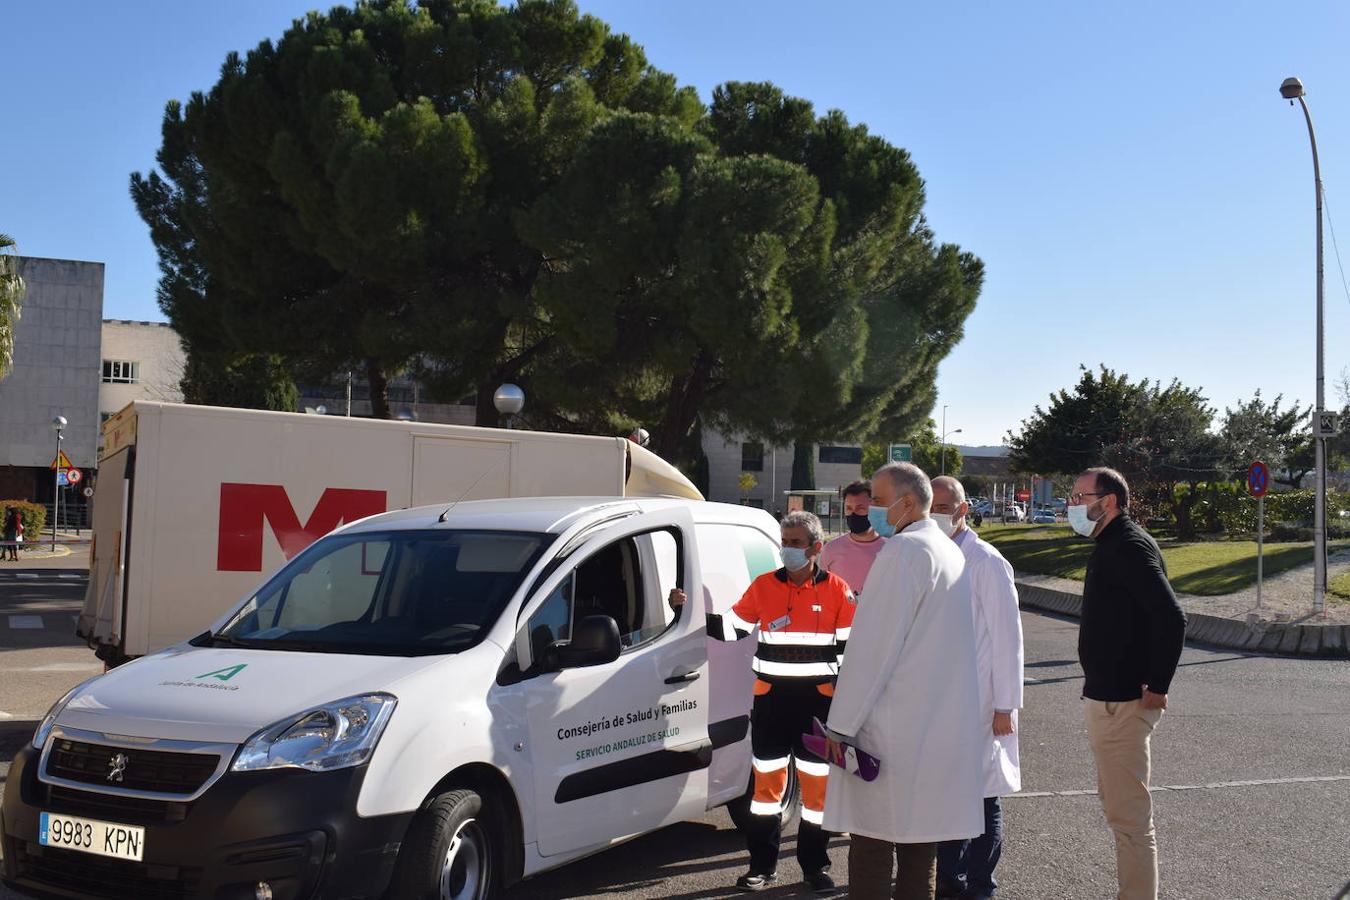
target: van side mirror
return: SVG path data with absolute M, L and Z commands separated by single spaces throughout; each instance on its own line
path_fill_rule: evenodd
M 622 648 L 617 622 L 610 616 L 592 615 L 584 618 L 574 627 L 571 640 L 555 642 L 549 649 L 548 660 L 551 669 L 571 668 L 605 664 L 618 658 Z

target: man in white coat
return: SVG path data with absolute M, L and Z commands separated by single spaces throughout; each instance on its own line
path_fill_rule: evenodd
M 1022 706 L 1024 650 L 1017 592 L 1012 567 L 995 548 L 966 527 L 965 518 L 969 510 L 962 483 L 948 475 L 933 479 L 933 503 L 930 516 L 955 542 L 965 557 L 973 604 L 981 721 L 984 728 L 984 833 L 972 841 L 952 841 L 939 844 L 937 863 L 938 885 L 937 896 L 974 900 L 994 898 L 997 883 L 993 875 L 1002 850 L 1002 820 L 1001 797 L 1021 789 L 1016 712 Z
M 847 661 L 841 667 L 828 724 L 834 738 L 850 742 L 881 758 L 879 778 L 869 783 L 831 765 L 824 818 L 826 830 L 851 833 L 849 860 L 850 897 L 860 900 L 932 900 L 935 891 L 936 843 L 973 838 L 982 833 L 986 720 L 981 722 L 972 603 L 963 554 L 927 515 L 932 501 L 932 485 L 920 469 L 908 463 L 890 463 L 873 475 L 873 503 L 887 510 L 886 521 L 898 530 L 874 563 L 851 630 Z M 893 860 L 899 864 L 893 894 L 890 890 Z

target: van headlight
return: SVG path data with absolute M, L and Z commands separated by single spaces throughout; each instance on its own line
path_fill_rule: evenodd
M 87 679 L 69 691 L 52 706 L 41 721 L 33 737 L 32 742 L 35 749 L 42 750 L 59 715 L 66 707 L 87 685 L 101 676 L 101 674 Z
M 320 772 L 359 765 L 367 761 L 375 748 L 398 701 L 393 695 L 379 693 L 350 697 L 312 708 L 267 727 L 250 738 L 239 751 L 232 766 L 232 771 L 251 771 L 290 767 Z

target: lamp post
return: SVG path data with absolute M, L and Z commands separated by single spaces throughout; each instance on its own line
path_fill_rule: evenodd
M 54 474 L 54 489 L 52 531 L 52 552 L 56 551 L 57 525 L 60 493 L 61 457 L 61 449 L 64 429 L 68 426 L 68 421 L 65 417 L 58 415 L 51 422 L 51 426 L 56 434 L 56 450 Z
M 942 448 L 940 460 L 940 475 L 945 475 L 945 448 L 947 443 L 946 438 L 950 435 L 963 433 L 963 429 L 959 428 L 944 433 L 942 441 Z
M 1297 77 L 1289 77 L 1280 85 L 1280 95 L 1292 103 L 1297 100 L 1304 114 L 1311 143 L 1315 188 L 1316 232 L 1316 400 L 1313 420 L 1317 422 L 1324 411 L 1324 296 L 1322 214 L 1323 193 L 1315 134 L 1302 83 Z M 1316 478 L 1314 534 L 1314 589 L 1313 612 L 1318 615 L 1324 614 L 1326 582 L 1326 452 L 1325 439 L 1314 429 Z
M 509 430 L 512 426 L 514 418 L 523 408 L 525 397 L 524 391 L 518 386 L 510 383 L 504 383 L 496 390 L 493 397 L 494 406 L 499 413 L 507 417 L 506 426 Z

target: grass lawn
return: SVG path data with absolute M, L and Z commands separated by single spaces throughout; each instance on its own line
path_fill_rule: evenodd
M 1160 541 L 1172 585 L 1179 592 L 1208 596 L 1230 594 L 1254 584 L 1256 576 L 1256 543 L 1252 541 L 1210 541 L 1187 543 Z M 1083 580 L 1087 559 L 1093 546 L 1091 541 L 1077 536 L 1065 525 L 1005 525 L 993 524 L 979 529 L 980 536 L 995 545 L 1017 570 Z M 1310 542 L 1284 543 L 1266 542 L 1264 556 L 1264 573 L 1269 576 L 1313 560 L 1313 548 Z M 1350 576 L 1341 576 L 1330 584 L 1328 589 L 1350 600 Z M 1350 542 L 1340 541 L 1329 544 L 1329 552 L 1349 546 Z
M 1337 577 L 1330 579 L 1327 587 L 1328 593 L 1332 595 L 1338 600 L 1345 602 L 1350 602 L 1350 571 Z

